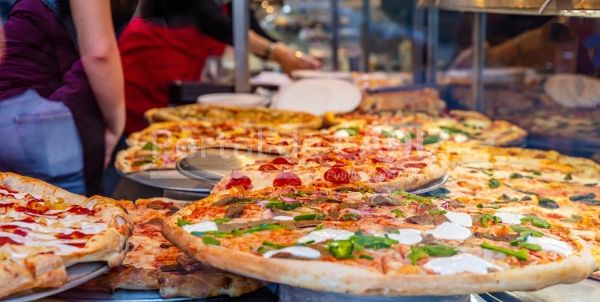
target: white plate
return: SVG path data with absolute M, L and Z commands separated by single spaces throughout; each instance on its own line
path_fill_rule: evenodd
M 73 288 L 82 284 L 104 273 L 108 272 L 108 266 L 103 262 L 92 262 L 88 263 L 79 263 L 67 268 L 68 279 L 67 283 L 60 287 L 48 289 L 27 291 L 27 292 L 17 294 L 4 298 L 3 302 L 22 302 L 38 300 Z
M 261 96 L 256 94 L 236 93 L 217 93 L 213 94 L 208 94 L 199 96 L 197 100 L 198 103 L 206 104 L 221 105 L 227 105 L 245 107 L 252 107 L 263 106 L 268 102 L 265 98 Z
M 296 80 L 305 79 L 337 79 L 351 81 L 352 77 L 351 73 L 347 72 L 331 72 L 315 70 L 296 70 L 291 73 L 293 79 L 298 79 Z
M 317 115 L 321 115 L 326 112 L 345 113 L 350 112 L 356 109 L 360 103 L 362 96 L 360 89 L 355 85 L 347 81 L 332 79 L 308 79 L 298 81 L 284 87 L 274 96 L 271 108 L 305 112 Z

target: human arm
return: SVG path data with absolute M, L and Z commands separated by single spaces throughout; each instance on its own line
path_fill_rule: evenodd
M 77 33 L 77 40 L 82 62 L 91 87 L 103 116 L 106 128 L 105 135 L 105 163 L 107 163 L 117 142 L 123 131 L 125 123 L 125 104 L 123 72 L 111 17 L 110 2 L 103 0 L 92 0 L 82 1 L 70 0 L 70 6 Z

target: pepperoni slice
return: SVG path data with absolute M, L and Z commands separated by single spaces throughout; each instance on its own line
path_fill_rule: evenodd
M 285 158 L 281 157 L 277 157 L 271 161 L 272 164 L 281 165 L 293 165 L 292 163 Z
M 387 181 L 393 179 L 398 176 L 399 172 L 400 171 L 397 171 L 380 167 L 377 167 L 376 170 L 375 180 L 378 181 Z
M 27 236 L 27 232 L 26 231 L 19 228 L 16 229 L 12 232 L 17 235 L 23 236 L 23 237 Z
M 91 215 L 94 213 L 93 210 L 88 209 L 77 205 L 75 205 L 68 209 L 68 212 L 75 213 L 73 214 L 87 215 Z
M 410 168 L 417 168 L 421 169 L 426 167 L 428 165 L 424 163 L 407 163 L 406 162 L 405 167 Z
M 2 246 L 6 244 L 14 244 L 21 245 L 20 243 L 16 242 L 13 240 L 7 237 L 0 237 L 0 246 Z
M 251 179 L 247 176 L 243 175 L 232 175 L 232 176 L 231 180 L 227 183 L 226 188 L 227 189 L 229 189 L 233 187 L 242 187 L 245 189 L 250 189 L 252 185 L 252 183 Z
M 278 170 L 277 167 L 272 164 L 264 164 L 259 167 L 259 171 L 276 171 Z
M 273 184 L 274 187 L 297 186 L 301 186 L 302 185 L 301 180 L 297 175 L 291 172 L 282 172 L 274 179 Z
M 339 167 L 334 167 L 325 172 L 324 176 L 325 180 L 339 185 L 342 184 L 348 184 L 350 181 L 350 174 L 346 171 L 343 169 Z
M 65 240 L 72 239 L 81 239 L 90 237 L 91 236 L 78 231 L 73 231 L 73 232 L 68 234 L 60 233 L 59 233 L 54 236 L 59 239 L 67 239 Z

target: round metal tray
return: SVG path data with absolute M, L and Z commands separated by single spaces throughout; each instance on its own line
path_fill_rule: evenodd
M 179 161 L 176 166 L 179 173 L 197 181 L 213 185 L 217 184 L 219 180 L 232 171 L 253 163 L 259 160 L 267 160 L 279 156 L 274 154 L 256 152 L 236 149 L 214 148 L 208 148 L 195 153 Z
M 186 177 L 177 172 L 177 170 L 155 170 L 153 171 L 145 171 L 128 174 L 122 174 L 121 176 L 137 183 L 148 186 L 165 190 L 198 193 L 209 193 L 214 184 L 207 183 Z
M 69 290 L 105 273 L 109 270 L 105 262 L 93 262 L 89 263 L 79 263 L 67 268 L 68 280 L 66 284 L 58 288 L 39 290 L 34 290 L 10 296 L 1 301 L 6 302 L 22 302 L 38 300 L 50 296 Z

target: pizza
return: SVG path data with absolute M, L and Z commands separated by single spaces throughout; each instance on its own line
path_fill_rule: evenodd
M 432 194 L 454 198 L 469 204 L 487 208 L 504 209 L 518 213 L 529 212 L 548 220 L 555 224 L 566 228 L 590 243 L 592 251 L 598 263 L 600 262 L 600 165 L 588 159 L 565 156 L 553 151 L 546 151 L 516 148 L 501 148 L 478 146 L 469 147 L 445 143 L 440 150 L 446 152 L 455 165 L 449 172 L 450 178 L 443 188 Z
M 392 111 L 413 112 L 423 112 L 433 114 L 437 114 L 445 109 L 445 102 L 440 99 L 438 90 L 428 88 L 423 88 L 425 89 L 411 90 L 397 90 L 372 93 L 368 93 L 364 95 L 359 106 L 359 111 L 366 112 Z
M 322 118 L 307 113 L 263 108 L 261 107 L 249 108 L 230 106 L 223 106 L 200 104 L 192 104 L 174 107 L 151 109 L 144 114 L 150 122 L 169 121 L 198 120 L 216 123 L 229 122 L 234 122 L 242 126 L 251 126 L 268 128 L 273 129 L 294 130 L 301 129 L 317 129 L 321 127 L 322 123 Z
M 118 153 L 115 163 L 118 170 L 124 174 L 150 170 L 167 170 L 174 169 L 178 161 L 195 152 L 207 148 L 231 148 L 241 150 L 249 150 L 268 153 L 283 154 L 291 153 L 301 132 L 297 131 L 275 131 L 264 128 L 250 127 L 244 127 L 238 124 L 230 123 L 212 123 L 200 121 L 182 121 L 180 122 L 168 122 L 154 123 L 140 132 L 132 133 L 127 140 L 129 148 Z
M 131 225 L 124 210 L 112 199 L 96 196 L 89 198 L 73 194 L 41 181 L 11 173 L 0 173 L 0 238 L 0 284 L 0 297 L 35 289 L 59 287 L 66 283 L 68 278 L 66 268 L 77 263 L 103 261 L 110 267 L 118 266 L 123 259 L 125 252 L 125 243 L 131 231 Z
M 120 201 L 121 206 L 126 209 L 135 226 L 132 235 L 128 241 L 128 251 L 121 266 L 113 268 L 109 273 L 86 284 L 81 288 L 93 290 L 111 290 L 119 289 L 142 290 L 158 290 L 162 298 L 184 297 L 203 298 L 222 295 L 234 297 L 253 291 L 264 285 L 261 282 L 222 271 L 201 263 L 186 254 L 165 239 L 161 234 L 161 226 L 164 219 L 177 211 L 186 204 L 185 202 L 159 198 L 138 200 L 134 203 L 130 201 Z
M 308 186 L 331 189 L 358 186 L 364 186 L 379 191 L 388 191 L 400 189 L 411 190 L 419 188 L 444 176 L 447 169 L 448 163 L 443 154 L 438 154 L 413 144 L 399 144 L 405 148 L 392 149 L 370 144 L 359 145 L 351 143 L 347 145 L 342 141 L 339 146 L 313 147 L 304 148 L 292 156 L 275 158 L 254 163 L 233 171 L 222 179 L 214 188 L 212 192 L 217 192 L 235 187 L 239 187 L 246 190 L 259 191 L 269 187 Z
M 253 278 L 316 290 L 366 296 L 451 295 L 511 290 L 534 290 L 559 283 L 571 283 L 584 279 L 595 269 L 596 265 L 585 242 L 565 229 L 535 215 L 524 215 L 516 219 L 500 210 L 476 207 L 450 198 L 423 197 L 400 190 L 387 193 L 375 193 L 368 186 L 339 191 L 312 187 L 284 186 L 256 192 L 235 188 L 217 193 L 186 207 L 164 221 L 162 231 L 166 238 L 196 259 L 216 267 Z
M 337 132 L 341 130 L 353 129 L 357 133 L 365 133 L 387 137 L 394 137 L 401 140 L 420 138 L 425 145 L 435 144 L 446 141 L 451 141 L 459 143 L 472 142 L 485 145 L 500 146 L 513 146 L 522 144 L 528 133 L 517 126 L 503 120 L 492 120 L 480 113 L 471 111 L 451 110 L 447 114 L 431 115 L 420 113 L 407 114 L 401 113 L 386 113 L 370 114 L 352 113 L 338 116 L 331 114 L 325 115 L 326 123 L 334 126 L 329 129 L 334 134 L 345 135 Z

